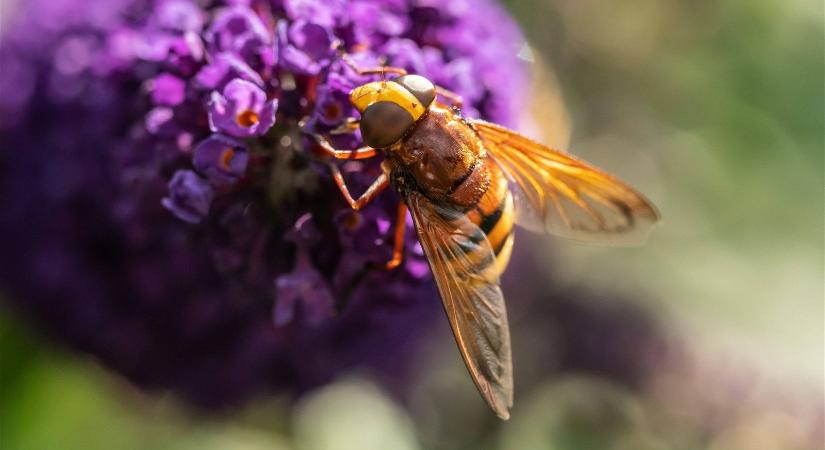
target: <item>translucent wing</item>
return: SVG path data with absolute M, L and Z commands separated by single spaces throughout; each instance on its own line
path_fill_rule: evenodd
M 567 238 L 605 244 L 632 244 L 644 241 L 652 225 L 660 219 L 659 213 L 649 200 L 629 186 L 612 176 L 564 153 L 556 151 L 501 126 L 482 121 L 474 121 L 472 125 L 483 141 L 489 153 L 505 172 L 510 180 L 516 203 L 517 223 L 530 229 L 549 232 Z
M 415 223 L 419 238 L 441 296 L 445 310 L 460 351 L 473 380 L 481 394 L 496 414 L 503 419 L 509 418 L 509 410 L 513 401 L 513 386 L 510 338 L 505 304 L 499 285 L 499 275 L 493 250 L 483 232 L 460 212 L 436 206 L 420 194 L 410 194 L 405 198 Z

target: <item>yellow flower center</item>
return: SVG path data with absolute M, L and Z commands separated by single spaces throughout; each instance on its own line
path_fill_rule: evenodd
M 231 165 L 230 165 L 235 153 L 233 149 L 228 146 L 221 154 L 219 162 L 221 168 L 228 171 L 231 169 Z
M 236 117 L 236 123 L 241 126 L 247 128 L 251 127 L 259 123 L 260 120 L 258 114 L 251 110 L 246 110 L 239 113 Z

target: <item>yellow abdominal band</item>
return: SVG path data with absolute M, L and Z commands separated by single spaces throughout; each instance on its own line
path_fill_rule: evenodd
M 387 101 L 392 102 L 400 106 L 410 113 L 414 120 L 418 120 L 426 109 L 415 96 L 401 85 L 391 81 L 379 81 L 365 84 L 354 89 L 350 94 L 350 102 L 362 113 L 372 104 L 383 101 Z

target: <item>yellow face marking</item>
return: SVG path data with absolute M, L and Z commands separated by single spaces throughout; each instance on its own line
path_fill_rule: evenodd
M 418 120 L 425 111 L 424 107 L 415 96 L 398 83 L 387 81 L 378 81 L 365 84 L 352 90 L 350 94 L 350 101 L 362 114 L 366 108 L 377 102 L 384 101 L 389 101 L 397 104 L 410 113 L 414 120 Z

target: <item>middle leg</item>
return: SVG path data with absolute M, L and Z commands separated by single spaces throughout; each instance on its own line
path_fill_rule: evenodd
M 406 225 L 406 217 L 408 210 L 406 204 L 402 201 L 399 205 L 396 218 L 394 240 L 392 258 L 384 265 L 384 269 L 391 270 L 399 266 L 403 259 Z

